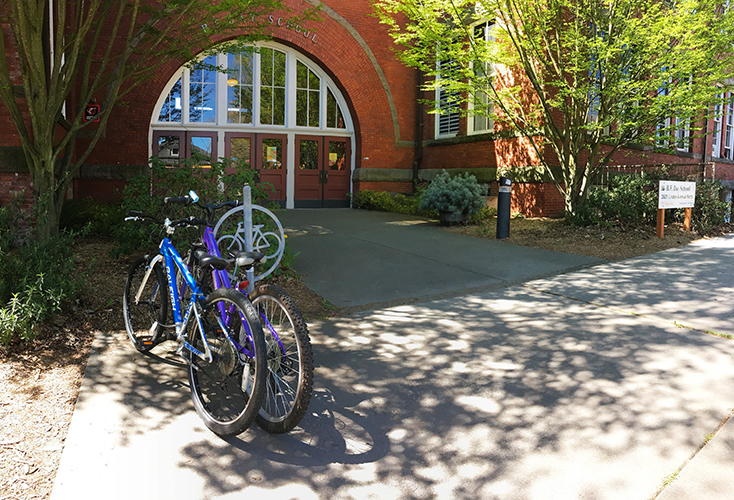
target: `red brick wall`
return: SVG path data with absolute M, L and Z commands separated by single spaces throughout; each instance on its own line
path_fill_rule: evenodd
M 25 193 L 25 201 L 21 203 L 20 207 L 24 209 L 29 209 L 32 205 L 32 184 L 30 174 L 26 173 L 10 173 L 0 172 L 0 206 L 8 206 L 16 195 L 24 191 Z
M 423 139 L 431 141 L 434 135 L 434 115 L 428 115 L 416 102 L 416 73 L 397 60 L 394 53 L 394 44 L 386 29 L 372 14 L 372 3 L 365 0 L 324 0 L 327 8 L 318 21 L 306 21 L 301 29 L 273 24 L 272 35 L 276 41 L 297 49 L 322 67 L 331 77 L 344 95 L 355 123 L 356 145 L 356 167 L 411 169 L 414 156 L 413 145 L 417 112 L 423 112 Z M 173 61 L 160 69 L 157 77 L 132 91 L 112 113 L 105 135 L 86 162 L 92 165 L 139 165 L 147 162 L 149 125 L 158 98 L 171 77 L 182 65 Z M 477 168 L 537 165 L 540 161 L 525 137 L 460 143 L 442 142 L 424 146 L 421 169 Z M 517 184 L 513 185 L 513 210 L 532 215 L 553 215 L 563 209 L 561 196 L 552 184 Z M 624 149 L 614 155 L 612 163 L 620 165 L 695 162 L 694 158 Z M 122 186 L 119 180 L 81 179 L 76 184 L 76 193 L 81 197 L 93 193 L 98 200 L 111 201 L 116 199 L 115 190 Z M 0 105 L 0 146 L 19 146 L 17 134 L 6 110 Z M 384 182 L 364 181 L 353 184 L 355 189 L 381 189 L 394 192 L 411 192 L 410 182 Z M 395 133 L 388 97 L 379 74 L 359 41 L 359 37 L 365 41 L 376 59 L 391 93 L 398 119 L 399 133 Z M 715 169 L 716 179 L 734 179 L 734 164 L 718 162 Z M 297 14 L 308 5 L 302 0 L 286 0 L 285 4 Z M 10 57 L 12 76 L 20 83 L 17 59 Z M 357 39 L 340 21 L 344 19 L 358 34 Z M 461 120 L 460 136 L 466 134 L 466 118 Z M 68 109 L 74 109 L 76 96 L 72 96 Z M 274 20 L 286 14 L 273 12 Z M 86 145 L 80 138 L 77 151 Z M 2 25 L 3 32 L 8 33 L 9 25 Z M 335 16 L 329 16 L 329 9 L 333 9 Z M 697 144 L 694 152 L 703 149 Z M 499 122 L 496 129 L 504 128 Z
M 354 190 L 356 194 L 360 190 L 383 191 L 394 193 L 399 193 L 408 194 L 412 192 L 412 182 L 391 182 L 369 181 L 354 182 L 355 186 Z
M 117 179 L 74 179 L 74 189 L 75 197 L 80 198 L 91 197 L 94 201 L 102 203 L 115 203 L 121 201 L 122 197 L 121 194 L 126 184 L 125 181 Z
M 357 130 L 357 167 L 384 168 L 411 168 L 413 157 L 413 146 L 396 146 L 396 140 L 412 141 L 415 127 L 415 73 L 397 61 L 392 52 L 392 43 L 384 26 L 373 16 L 371 3 L 348 0 L 327 0 L 325 3 L 350 23 L 367 43 L 377 59 L 391 90 L 399 121 L 399 137 L 395 136 L 387 95 L 372 63 L 356 39 L 342 26 L 326 13 L 321 13 L 322 21 L 306 21 L 300 32 L 277 24 L 277 19 L 286 13 L 275 13 L 272 34 L 275 41 L 294 47 L 319 65 L 330 75 L 347 99 Z M 177 63 L 171 63 L 161 69 L 157 78 L 134 90 L 126 99 L 128 105 L 120 105 L 113 111 L 105 138 L 101 140 L 88 160 L 89 164 L 140 164 L 146 162 L 148 153 L 148 128 L 158 98 L 171 77 L 181 66 Z M 297 13 L 303 10 L 306 3 L 298 0 L 284 2 Z M 309 39 L 304 36 L 305 30 L 310 32 Z M 312 40 L 315 33 L 316 43 Z
M 563 198 L 554 184 L 550 183 L 513 183 L 512 187 L 511 202 L 511 213 L 520 213 L 527 217 L 555 217 L 560 215 L 565 211 L 565 206 Z

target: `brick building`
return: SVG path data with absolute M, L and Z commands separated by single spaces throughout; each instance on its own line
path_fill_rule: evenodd
M 473 172 L 483 183 L 497 180 L 498 168 L 512 176 L 513 166 L 534 164 L 527 140 L 495 131 L 491 122 L 458 116 L 429 114 L 420 102 L 419 75 L 395 59 L 393 41 L 374 15 L 369 0 L 324 0 L 320 19 L 293 25 L 282 11 L 268 15 L 273 40 L 260 43 L 258 52 L 235 55 L 224 53 L 208 57 L 207 62 L 229 67 L 228 74 L 172 64 L 162 67 L 156 79 L 136 88 L 113 112 L 104 135 L 76 178 L 70 197 L 114 201 L 127 178 L 139 172 L 152 154 L 173 162 L 197 151 L 216 157 L 242 158 L 261 170 L 261 178 L 276 185 L 274 198 L 288 208 L 348 206 L 348 195 L 363 189 L 410 193 L 414 179 L 427 180 L 443 168 Z M 729 106 L 707 126 L 716 133 L 703 139 L 691 139 L 688 147 L 669 155 L 634 149 L 621 150 L 614 159 L 617 165 L 687 164 L 706 172 L 706 177 L 734 181 L 734 105 Z M 6 111 L 0 104 L 0 204 L 6 204 L 13 191 L 31 185 L 17 136 Z M 563 200 L 553 185 L 539 181 L 514 184 L 512 209 L 530 215 L 555 215 L 563 210 Z M 298 13 L 316 0 L 288 0 L 284 3 Z

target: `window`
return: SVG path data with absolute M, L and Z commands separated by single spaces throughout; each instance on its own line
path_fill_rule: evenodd
M 313 71 L 307 68 L 307 66 L 299 61 L 297 65 L 296 90 L 296 126 L 319 127 L 320 95 L 320 80 Z
M 229 132 L 246 132 L 260 126 L 275 126 L 285 128 L 300 128 L 341 130 L 346 131 L 351 122 L 345 113 L 344 102 L 328 76 L 293 50 L 266 46 L 257 50 L 252 47 L 236 52 L 209 56 L 191 69 L 181 68 L 171 81 L 170 86 L 160 97 L 152 123 L 158 130 L 171 130 L 192 124 L 227 127 Z
M 436 137 L 451 137 L 456 135 L 459 131 L 459 123 L 460 113 L 459 109 L 458 92 L 444 87 L 440 86 L 441 75 L 438 76 L 439 84 L 437 91 L 437 108 L 438 114 L 436 122 Z M 442 69 L 445 71 L 449 71 L 455 67 L 455 62 L 447 60 L 438 62 L 439 73 Z
M 182 118 L 181 87 L 181 78 L 174 85 L 173 87 L 166 97 L 160 111 L 158 120 L 162 122 L 181 122 Z
M 725 123 L 725 132 L 724 153 L 724 157 L 731 160 L 734 160 L 734 102 L 732 102 L 732 94 L 729 92 L 729 104 L 728 102 Z
M 326 122 L 326 127 L 331 128 L 337 128 L 342 129 L 346 128 L 344 122 L 341 110 L 331 90 L 328 88 L 327 93 Z
M 235 123 L 250 124 L 253 120 L 253 81 L 254 59 L 252 52 L 249 51 L 237 54 L 227 54 L 228 95 L 227 102 L 227 123 Z
M 260 123 L 264 125 L 285 125 L 286 57 L 284 53 L 274 49 L 264 48 L 260 53 L 261 70 L 260 87 Z
M 687 119 L 675 118 L 676 132 L 676 148 L 680 151 L 688 152 L 690 149 L 690 121 Z
M 714 108 L 712 142 L 712 157 L 719 158 L 721 153 L 721 140 L 722 130 L 721 126 L 722 114 L 722 105 L 720 101 L 723 95 L 717 93 L 716 98 L 717 101 Z
M 677 150 L 686 152 L 690 151 L 690 118 L 675 118 L 674 125 L 675 123 L 675 137 Z M 692 76 L 680 78 L 679 83 L 685 82 L 687 81 L 689 88 L 692 86 L 693 80 Z
M 656 143 L 658 147 L 668 147 L 669 143 L 670 130 L 672 124 L 671 117 L 667 117 L 659 120 L 657 126 L 657 139 Z M 662 103 L 661 109 L 667 109 L 667 100 L 663 98 L 669 95 L 670 90 L 669 85 L 670 80 L 669 80 L 658 89 L 658 98 Z M 664 67 L 662 71 L 666 71 Z
M 189 121 L 193 122 L 208 123 L 215 123 L 216 84 L 216 78 L 217 72 L 211 67 L 216 65 L 216 56 L 209 56 L 199 65 L 194 68 L 190 73 L 189 94 Z
M 493 130 L 493 121 L 491 117 L 493 110 L 493 102 L 490 98 L 489 92 L 489 88 L 492 83 L 494 68 L 493 64 L 486 61 L 475 61 L 473 64 L 473 71 L 477 82 L 487 91 L 479 90 L 473 95 L 469 105 L 472 112 L 468 121 L 468 133 L 484 133 Z M 495 25 L 487 20 L 473 27 L 473 36 L 479 48 L 488 42 L 495 40 L 492 33 L 494 26 Z

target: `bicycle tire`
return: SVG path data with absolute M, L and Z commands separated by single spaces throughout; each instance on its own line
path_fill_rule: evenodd
M 244 432 L 255 419 L 263 400 L 267 375 L 266 347 L 261 326 L 254 307 L 241 293 L 233 289 L 216 289 L 201 302 L 201 320 L 210 347 L 215 355 L 215 362 L 209 363 L 192 354 L 188 353 L 189 367 L 189 378 L 192 400 L 197 412 L 209 429 L 221 436 L 233 436 Z M 227 324 L 227 331 L 231 338 L 254 353 L 254 357 L 244 359 L 244 355 L 237 352 L 220 327 L 220 302 L 224 304 L 231 322 Z M 189 343 L 204 353 L 204 346 L 196 327 L 189 328 Z M 249 329 L 251 335 L 249 341 L 245 328 Z
M 150 255 L 144 255 L 135 260 L 131 266 L 127 278 L 123 295 L 123 316 L 127 333 L 134 347 L 141 352 L 147 351 L 165 339 L 162 334 L 163 326 L 166 322 L 168 311 L 168 285 L 160 263 L 155 264 L 141 295 L 141 300 L 135 304 L 135 297 L 140 288 L 151 259 Z
M 256 419 L 259 426 L 270 433 L 286 433 L 293 429 L 301 420 L 307 411 L 313 386 L 313 353 L 306 323 L 293 299 L 280 287 L 270 284 L 259 284 L 249 296 L 258 313 L 262 324 L 268 351 L 268 380 L 265 392 L 265 399 Z M 278 337 L 273 334 L 273 329 Z

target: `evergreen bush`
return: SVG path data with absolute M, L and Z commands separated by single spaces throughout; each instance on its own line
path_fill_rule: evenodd
M 466 216 L 471 216 L 475 214 L 486 205 L 486 188 L 479 184 L 476 178 L 468 173 L 452 176 L 443 169 L 432 181 L 423 193 L 419 207 L 422 210 L 430 209 L 439 212 L 460 213 Z

